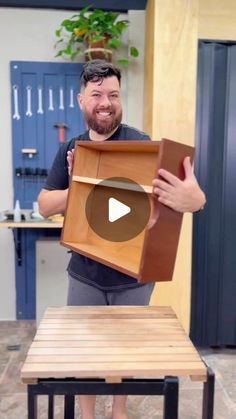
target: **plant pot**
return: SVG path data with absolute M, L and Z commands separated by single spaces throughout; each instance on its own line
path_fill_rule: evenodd
M 107 61 L 110 62 L 112 61 L 112 52 L 110 49 L 100 48 L 89 48 L 84 51 L 85 60 L 88 61 L 95 59 L 102 59 Z
M 103 59 L 109 62 L 113 61 L 112 60 L 112 55 L 113 53 L 111 49 L 107 48 L 106 47 L 106 39 L 105 39 L 98 42 L 92 43 L 89 44 L 87 49 L 84 52 L 85 60 L 88 61 L 95 59 Z

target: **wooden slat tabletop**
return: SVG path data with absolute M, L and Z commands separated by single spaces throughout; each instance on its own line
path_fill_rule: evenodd
M 99 378 L 104 378 L 110 381 L 129 377 L 161 378 L 165 376 L 191 376 L 192 379 L 206 381 L 206 367 L 190 340 L 184 331 L 171 307 L 137 306 L 95 306 L 73 307 L 60 307 L 51 307 L 47 309 L 30 348 L 21 372 L 22 382 L 36 381 L 40 378 L 84 378 L 88 377 Z

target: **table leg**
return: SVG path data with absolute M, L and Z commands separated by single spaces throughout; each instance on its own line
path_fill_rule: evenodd
M 163 418 L 166 419 L 178 419 L 178 394 L 179 386 L 178 377 L 165 377 L 164 384 L 164 414 Z
M 35 390 L 35 386 L 33 385 L 28 385 L 28 390 L 27 394 L 28 400 L 28 419 L 37 419 L 37 395 L 34 390 Z
M 21 228 L 14 228 L 12 229 L 13 235 L 14 243 L 16 255 L 18 267 L 22 265 L 22 233 Z
M 214 394 L 215 376 L 213 371 L 208 366 L 207 371 L 207 380 L 204 384 L 203 395 L 203 404 L 202 415 L 202 419 L 213 419 L 214 405 Z
M 48 398 L 48 419 L 53 419 L 54 417 L 54 395 L 49 395 Z
M 75 396 L 73 395 L 65 395 L 64 400 L 64 419 L 74 419 L 75 411 Z

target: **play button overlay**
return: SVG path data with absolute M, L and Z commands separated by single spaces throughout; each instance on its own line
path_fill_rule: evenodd
M 110 222 L 112 222 L 116 221 L 122 217 L 123 217 L 131 212 L 131 208 L 114 198 L 109 198 L 109 207 L 108 218 Z
M 149 220 L 151 208 L 149 196 L 139 184 L 127 178 L 119 177 L 108 178 L 93 186 L 88 195 L 85 208 L 87 220 L 90 227 L 97 235 L 106 240 L 114 242 L 121 242 L 131 240 L 142 232 L 145 228 Z

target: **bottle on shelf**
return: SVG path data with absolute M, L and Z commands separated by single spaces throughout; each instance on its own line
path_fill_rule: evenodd
M 14 210 L 13 215 L 14 222 L 20 222 L 21 220 L 21 213 L 20 204 L 19 200 L 16 200 L 15 206 Z

